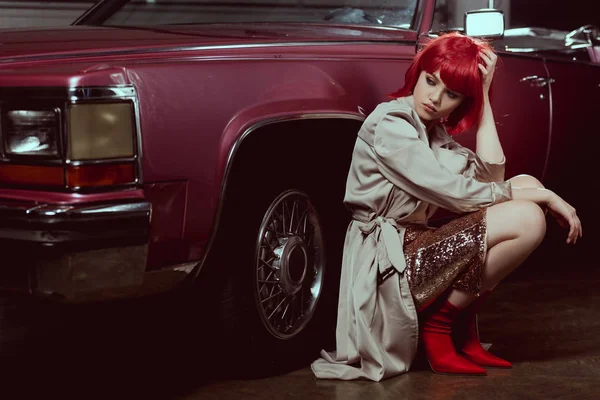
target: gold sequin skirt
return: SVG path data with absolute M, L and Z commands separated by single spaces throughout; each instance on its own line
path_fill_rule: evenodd
M 422 226 L 411 226 L 407 227 L 404 240 L 404 250 L 407 266 L 406 271 L 411 291 L 417 310 L 421 310 L 429 305 L 441 294 L 451 287 L 472 294 L 480 293 L 482 281 L 482 273 L 487 249 L 486 238 L 486 210 L 482 209 L 455 219 L 439 228 L 434 228 Z

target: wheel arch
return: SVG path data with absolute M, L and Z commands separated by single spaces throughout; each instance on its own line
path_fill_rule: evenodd
M 341 112 L 317 112 L 297 113 L 274 116 L 250 123 L 244 126 L 226 152 L 222 151 L 222 167 L 219 180 L 221 184 L 211 233 L 202 258 L 193 274 L 193 279 L 197 278 L 206 262 L 215 242 L 222 220 L 225 199 L 228 191 L 231 187 L 234 173 L 243 165 L 243 157 L 253 149 L 266 143 L 265 148 L 261 148 L 259 153 L 255 153 L 256 157 L 277 147 L 281 143 L 268 143 L 269 134 L 281 127 L 285 127 L 288 133 L 281 135 L 281 139 L 290 139 L 297 140 L 301 137 L 295 128 L 310 126 L 312 130 L 303 137 L 302 141 L 309 141 L 313 139 L 324 139 L 333 140 L 337 137 L 344 136 L 344 144 L 349 147 L 354 143 L 358 130 L 365 118 L 361 113 Z M 336 123 L 341 123 L 345 127 L 335 133 L 327 132 L 331 125 Z M 349 154 L 345 154 L 349 159 L 351 155 L 351 149 Z

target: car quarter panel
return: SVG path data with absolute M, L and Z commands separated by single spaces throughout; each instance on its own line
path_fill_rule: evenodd
M 138 96 L 143 153 L 142 166 L 146 195 L 153 202 L 154 208 L 167 209 L 157 199 L 164 199 L 165 189 L 178 199 L 172 203 L 179 206 L 185 203 L 185 211 L 177 212 L 177 218 L 172 219 L 165 215 L 160 221 L 173 221 L 174 227 L 153 228 L 150 254 L 161 254 L 148 265 L 152 269 L 201 258 L 212 231 L 223 185 L 222 181 L 232 146 L 244 131 L 254 124 L 284 116 L 293 117 L 326 113 L 360 116 L 361 111 L 368 112 L 401 84 L 409 61 L 414 56 L 414 33 L 404 32 L 399 37 L 413 39 L 392 43 L 352 42 L 268 44 L 247 46 L 179 47 L 138 54 L 72 54 L 67 57 L 42 57 L 34 61 L 17 59 L 1 64 L 0 86 L 55 87 L 133 85 Z M 165 248 L 176 239 L 174 232 L 181 230 L 184 242 L 177 249 L 175 258 Z M 128 196 L 127 193 L 112 192 L 108 197 Z M 63 200 L 70 203 L 76 196 L 68 195 Z M 355 132 L 348 132 L 349 140 L 354 140 Z M 156 186 L 176 182 L 176 186 Z
M 189 248 L 188 260 L 199 259 L 209 239 L 220 199 L 224 174 L 232 147 L 241 134 L 253 124 L 284 116 L 301 116 L 327 113 L 359 115 L 359 107 L 368 112 L 401 84 L 409 61 L 414 53 L 414 45 L 349 45 L 340 44 L 312 49 L 308 45 L 303 56 L 296 51 L 291 58 L 284 48 L 275 55 L 244 55 L 194 59 L 140 62 L 127 66 L 128 78 L 137 88 L 139 98 L 144 151 L 143 168 L 146 183 L 180 180 L 187 180 L 187 202 L 185 218 L 184 239 Z M 348 132 L 348 140 L 354 140 L 356 132 Z

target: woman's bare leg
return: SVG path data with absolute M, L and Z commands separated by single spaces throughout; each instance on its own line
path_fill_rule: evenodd
M 542 241 L 546 232 L 546 224 L 544 212 L 536 203 L 525 201 L 511 201 L 488 208 L 487 217 L 487 230 L 488 250 L 484 266 L 482 291 L 493 289 L 496 285 L 524 261 L 539 245 Z
M 542 241 L 546 231 L 545 216 L 541 208 L 533 202 L 514 200 L 488 207 L 486 216 L 487 228 L 487 244 L 488 250 L 484 265 L 482 291 L 493 289 L 503 279 L 524 261 Z M 448 298 L 449 301 L 458 308 L 466 308 L 477 296 L 453 289 Z M 512 185 L 523 187 L 544 187 L 536 178 L 527 175 L 520 175 L 511 179 Z

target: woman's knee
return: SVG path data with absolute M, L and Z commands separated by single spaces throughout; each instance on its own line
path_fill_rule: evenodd
M 537 204 L 530 201 L 519 201 L 515 208 L 515 213 L 519 221 L 522 235 L 529 237 L 536 241 L 541 242 L 546 232 L 546 220 L 544 211 Z
M 533 188 L 544 188 L 544 185 L 536 178 L 530 175 L 522 174 L 509 179 L 514 187 Z
M 519 238 L 525 239 L 532 242 L 532 244 L 537 245 L 542 241 L 546 231 L 546 221 L 544 212 L 538 205 L 530 201 L 520 200 L 513 200 L 490 207 L 487 212 L 488 236 L 488 246 L 492 246 L 502 241 Z

